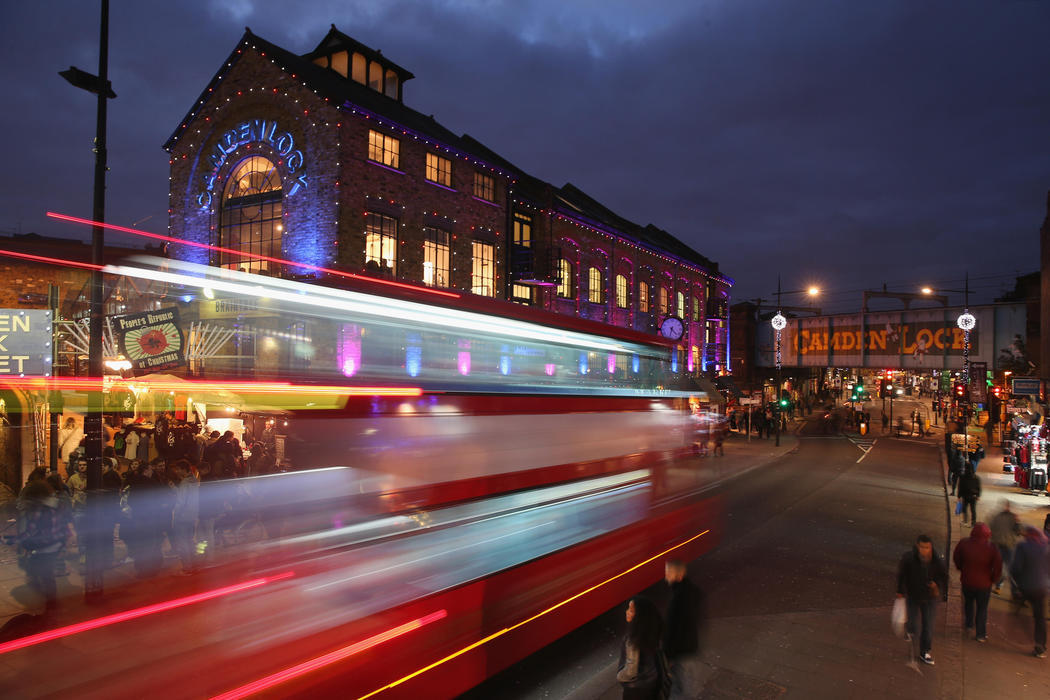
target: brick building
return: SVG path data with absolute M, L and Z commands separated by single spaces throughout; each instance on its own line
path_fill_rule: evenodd
M 627 221 L 574 186 L 557 187 L 532 177 L 468 135 L 457 135 L 403 103 L 404 85 L 414 75 L 383 55 L 333 28 L 313 51 L 298 56 L 247 31 L 165 145 L 171 156 L 170 235 L 227 250 L 173 245 L 172 255 L 191 261 L 264 273 L 323 279 L 318 267 L 358 272 L 497 298 L 652 333 L 671 315 L 685 322 L 678 350 L 686 370 L 719 374 L 728 371 L 728 298 L 732 280 L 720 273 L 717 265 L 660 229 Z M 242 252 L 316 266 L 312 269 L 279 267 L 277 262 L 245 257 Z

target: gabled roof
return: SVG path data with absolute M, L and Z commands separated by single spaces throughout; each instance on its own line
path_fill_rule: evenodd
M 395 63 L 383 55 L 381 51 L 370 48 L 338 30 L 333 22 L 329 32 L 313 51 L 303 55 L 303 58 L 311 62 L 318 57 L 332 54 L 344 49 L 350 53 L 360 53 L 368 59 L 378 61 L 399 73 L 402 82 L 406 81 L 415 77 L 411 72 Z

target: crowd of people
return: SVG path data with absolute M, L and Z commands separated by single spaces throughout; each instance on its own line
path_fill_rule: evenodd
M 38 467 L 30 473 L 16 500 L 18 556 L 29 586 L 43 599 L 45 613 L 57 606 L 56 577 L 67 573 L 66 554 L 77 554 L 82 567 L 89 538 L 97 531 L 103 566 L 110 567 L 124 563 L 124 559 L 117 560 L 115 543 L 122 540 L 137 576 L 144 578 L 158 574 L 164 566 L 164 545 L 179 558 L 183 574 L 192 574 L 215 547 L 223 545 L 226 532 L 243 520 L 243 503 L 237 498 L 238 488 L 222 492 L 222 497 L 199 498 L 199 484 L 211 481 L 229 480 L 251 474 L 270 473 L 273 469 L 272 450 L 258 441 L 248 459 L 231 431 L 213 431 L 192 436 L 192 449 L 182 450 L 176 458 L 159 457 L 146 461 L 118 457 L 115 444 L 106 445 L 103 454 L 102 488 L 95 523 L 88 523 L 87 494 L 87 461 L 81 433 L 81 444 L 64 453 L 67 477 Z

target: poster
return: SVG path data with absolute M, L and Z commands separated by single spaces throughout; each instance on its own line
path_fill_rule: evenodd
M 185 364 L 183 336 L 180 327 L 178 307 L 170 307 L 154 311 L 118 316 L 113 320 L 114 330 L 119 340 L 120 351 L 132 365 L 132 372 L 137 376 L 163 370 L 167 370 Z

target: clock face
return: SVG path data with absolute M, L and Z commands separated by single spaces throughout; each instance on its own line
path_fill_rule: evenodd
M 682 321 L 675 317 L 668 317 L 661 323 L 660 332 L 664 337 L 673 340 L 677 340 L 681 338 L 684 331 L 684 327 Z

